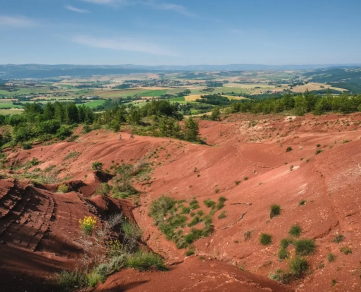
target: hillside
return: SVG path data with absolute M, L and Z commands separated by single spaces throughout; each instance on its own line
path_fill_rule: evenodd
M 6 256 L 1 259 L 1 281 L 10 291 L 26 287 L 26 291 L 56 290 L 52 273 L 65 269 L 74 269 L 87 248 L 86 242 L 82 239 L 77 221 L 90 213 L 104 220 L 109 213 L 124 211 L 128 217 L 133 217 L 143 231 L 142 241 L 151 250 L 165 258 L 170 272 L 141 272 L 125 269 L 110 276 L 106 282 L 98 286 L 94 291 L 117 291 L 122 288 L 131 291 L 151 291 L 156 287 L 161 291 L 194 291 L 200 287 L 205 291 L 347 291 L 359 291 L 361 268 L 359 261 L 360 253 L 360 207 L 359 202 L 360 176 L 361 114 L 293 117 L 295 116 L 237 114 L 226 117 L 220 122 L 200 121 L 200 132 L 207 145 L 193 144 L 175 139 L 140 136 L 128 140 L 129 133 L 121 133 L 124 140 L 118 141 L 118 134 L 99 130 L 81 136 L 74 142 L 64 142 L 48 145 L 38 145 L 29 150 L 7 150 L 6 169 L 2 171 L 0 209 L 1 214 L 0 249 Z M 193 242 L 187 249 L 179 249 L 173 241 L 167 240 L 149 215 L 151 203 L 164 195 L 178 201 L 185 200 L 184 206 L 194 200 L 198 202 L 197 215 L 209 212 L 204 200 L 217 202 L 224 196 L 224 204 L 211 215 L 212 233 Z M 120 200 L 107 197 L 93 196 L 101 183 L 109 182 L 114 164 L 134 164 L 147 160 L 151 168 L 142 179 L 134 179 L 134 186 L 141 194 Z M 316 247 L 302 256 L 307 262 L 309 268 L 302 276 L 292 279 L 286 286 L 269 279 L 270 274 L 276 279 L 282 276 L 277 270 L 281 269 L 286 273 L 297 251 L 297 243 L 304 239 L 312 240 Z M 70 189 L 64 194 L 55 192 L 60 184 L 32 183 L 30 178 L 40 176 L 63 178 Z M 281 239 L 292 238 L 292 242 L 286 248 L 289 255 L 281 261 L 279 254 Z M 103 170 L 110 170 L 109 173 L 91 170 L 93 162 L 103 162 Z M 271 242 L 267 245 L 260 244 L 260 237 L 263 233 L 271 235 Z M 278 216 L 270 217 L 270 207 L 275 204 L 281 206 Z M 299 237 L 290 235 L 289 230 L 294 224 L 301 228 Z M 35 158 L 40 162 L 25 169 L 20 167 Z M 104 251 L 93 248 L 89 254 L 101 255 Z M 185 250 L 193 248 L 194 255 L 186 258 Z M 207 225 L 201 221 L 193 225 L 199 228 Z M 191 228 L 184 227 L 184 234 L 190 233 Z M 189 213 L 187 224 L 192 219 Z M 25 280 L 20 283 L 17 277 Z

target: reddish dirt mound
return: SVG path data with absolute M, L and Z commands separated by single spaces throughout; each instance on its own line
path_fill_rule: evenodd
M 9 180 L 0 180 L 0 278 L 2 291 L 57 291 L 56 286 L 52 280 L 56 271 L 75 268 L 87 247 L 84 243 L 78 221 L 86 215 L 91 215 L 90 210 L 94 213 L 95 209 L 83 199 L 81 194 L 73 192 L 64 194 L 54 193 L 8 179 Z
M 243 271 L 236 267 L 215 261 L 206 260 L 202 260 L 196 257 L 186 258 L 185 263 L 171 267 L 170 271 L 164 272 L 138 272 L 134 270 L 124 270 L 110 277 L 105 283 L 98 286 L 93 292 L 109 292 L 124 291 L 137 292 L 157 291 L 161 292 L 176 291 L 223 291 L 233 292 L 245 291 L 249 292 L 272 291 L 284 292 L 289 291 L 293 291 L 292 289 L 265 278 Z

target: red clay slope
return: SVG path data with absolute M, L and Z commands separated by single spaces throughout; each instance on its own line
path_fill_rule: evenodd
M 223 122 L 200 122 L 201 135 L 209 145 L 198 145 L 167 138 L 139 137 L 118 141 L 118 135 L 103 131 L 96 131 L 81 137 L 77 142 L 38 146 L 33 149 L 10 154 L 9 161 L 23 163 L 34 157 L 44 162 L 38 166 L 42 169 L 55 164 L 60 171 L 60 177 L 68 177 L 72 180 L 82 180 L 94 189 L 99 182 L 91 178 L 91 164 L 95 161 L 103 162 L 107 170 L 112 163 L 133 163 L 145 157 L 155 164 L 149 183 L 135 185 L 143 192 L 140 198 L 140 206 L 133 211 L 139 225 L 145 230 L 144 239 L 153 250 L 163 255 L 170 263 L 184 260 L 184 250 L 179 250 L 159 232 L 148 215 L 149 202 L 165 193 L 177 199 L 189 199 L 196 197 L 200 202 L 208 198 L 216 200 L 221 196 L 228 198 L 224 210 L 228 213 L 225 219 L 212 218 L 216 229 L 213 235 L 196 242 L 196 254 L 209 256 L 236 266 L 242 266 L 248 271 L 265 277 L 279 268 L 287 269 L 290 261 L 279 262 L 277 254 L 281 238 L 289 237 L 288 232 L 293 224 L 299 223 L 302 228 L 301 238 L 316 239 L 317 251 L 307 259 L 311 266 L 311 272 L 304 278 L 291 284 L 300 291 L 358 291 L 361 271 L 360 259 L 360 210 L 358 193 L 360 188 L 361 160 L 359 150 L 361 146 L 361 115 L 354 114 L 347 116 L 330 115 L 319 117 L 310 116 L 300 117 L 233 115 Z M 270 233 L 273 237 L 273 243 L 266 247 L 259 244 L 260 233 Z M 279 204 L 282 210 L 280 216 L 270 219 L 269 209 L 272 204 Z M 337 234 L 345 235 L 345 240 L 339 244 L 332 241 Z M 331 252 L 338 256 L 334 262 L 328 262 L 327 255 Z M 346 255 L 339 250 L 343 247 L 350 247 L 353 253 Z M 76 151 L 80 154 L 76 157 L 65 159 L 68 154 Z M 244 234 L 247 230 L 251 232 L 251 238 L 245 241 Z M 301 200 L 307 201 L 305 205 L 299 206 Z M 286 152 L 286 147 L 292 147 L 292 151 Z M 316 156 L 317 149 L 324 151 Z

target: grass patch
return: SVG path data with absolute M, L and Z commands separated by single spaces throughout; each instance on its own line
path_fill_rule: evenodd
M 222 212 L 218 217 L 218 219 L 223 219 L 227 217 L 226 212 L 227 211 L 222 211 Z
M 78 152 L 74 151 L 76 152 L 71 152 L 63 158 L 64 162 L 66 160 L 68 160 L 72 158 L 76 158 L 82 153 Z
M 352 254 L 352 249 L 349 247 L 344 247 L 340 248 L 340 251 L 346 255 L 351 254 Z
M 337 235 L 332 241 L 336 243 L 341 243 L 344 239 L 345 237 L 342 235 Z
M 310 254 L 314 253 L 316 246 L 314 241 L 309 239 L 302 239 L 297 241 L 296 241 L 292 244 L 294 245 L 296 250 L 296 254 L 302 256 L 310 255 Z
M 290 228 L 289 233 L 290 235 L 295 237 L 299 237 L 302 231 L 301 227 L 297 224 L 295 225 L 294 225 Z
M 147 270 L 151 268 L 155 268 L 158 270 L 167 270 L 167 269 L 162 258 L 158 255 L 145 251 L 139 251 L 134 254 L 131 255 L 127 258 L 125 263 L 128 268 L 132 268 L 138 270 L 143 271 Z
M 69 187 L 67 185 L 63 184 L 62 184 L 58 186 L 57 191 L 57 192 L 61 193 L 65 193 L 69 192 Z
M 275 204 L 276 205 L 272 205 L 270 208 L 270 217 L 271 219 L 275 217 L 280 215 L 281 211 L 281 207 L 280 206 Z
M 336 257 L 337 256 L 331 253 L 329 253 L 328 256 L 328 261 L 331 262 L 335 261 Z
M 260 237 L 260 243 L 265 246 L 268 245 L 270 245 L 272 242 L 272 236 L 268 234 L 264 233 L 262 233 Z
M 76 270 L 77 271 L 63 271 L 58 274 L 57 275 L 57 282 L 60 287 L 65 291 L 71 291 L 75 289 L 83 288 L 83 287 L 87 286 L 87 280 L 86 276 L 82 273 L 81 273 Z

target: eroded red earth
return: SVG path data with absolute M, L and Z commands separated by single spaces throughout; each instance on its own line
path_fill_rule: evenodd
M 207 145 L 193 144 L 173 139 L 135 136 L 135 139 L 128 139 L 129 134 L 122 132 L 123 141 L 118 141 L 118 134 L 98 130 L 82 136 L 75 142 L 63 142 L 46 146 L 38 145 L 30 150 L 8 151 L 7 164 L 23 164 L 35 157 L 41 162 L 37 167 L 43 170 L 53 165 L 60 171 L 58 178 L 65 178 L 72 191 L 65 194 L 56 193 L 57 185 L 34 185 L 25 180 L 15 180 L 13 173 L 3 170 L 7 178 L 0 181 L 0 278 L 3 291 L 58 291 L 53 281 L 54 273 L 64 269 L 76 268 L 84 252 L 89 249 L 82 239 L 78 220 L 90 214 L 104 218 L 109 214 L 123 209 L 127 216 L 133 217 L 144 231 L 143 240 L 151 249 L 164 257 L 169 265 L 171 271 L 143 273 L 128 269 L 113 275 L 103 284 L 98 286 L 95 291 L 325 291 L 360 291 L 361 273 L 360 195 L 361 179 L 361 115 L 353 114 L 348 116 L 330 115 L 316 117 L 311 115 L 303 117 L 232 115 L 219 122 L 200 121 L 200 132 Z M 227 198 L 224 209 L 227 215 L 224 219 L 213 218 L 215 232 L 209 237 L 195 241 L 196 255 L 186 258 L 183 250 L 177 249 L 174 243 L 166 240 L 148 215 L 149 203 L 163 194 L 179 199 L 191 200 L 194 196 L 201 202 L 209 198 L 217 201 L 221 195 Z M 131 202 L 92 196 L 100 183 L 110 179 L 106 174 L 92 171 L 91 164 L 96 161 L 104 162 L 104 169 L 109 169 L 112 163 L 134 163 L 142 158 L 154 163 L 151 180 L 134 185 L 142 192 L 136 208 Z M 289 260 L 280 262 L 277 255 L 281 238 L 289 237 L 288 232 L 293 224 L 299 224 L 302 228 L 301 238 L 314 239 L 317 247 L 315 253 L 307 257 L 311 269 L 306 276 L 286 286 L 269 279 L 269 274 L 280 268 L 287 270 Z M 258 242 L 261 233 L 272 234 L 272 245 L 264 246 Z M 270 207 L 273 203 L 281 206 L 281 215 L 270 219 Z M 333 242 L 334 237 L 341 234 L 346 238 L 340 243 Z M 339 250 L 343 247 L 349 247 L 353 252 L 347 255 Z M 326 259 L 329 253 L 336 255 L 336 261 L 330 262 Z M 63 160 L 71 152 L 79 152 L 76 156 Z M 251 234 L 247 241 L 244 236 L 245 231 Z M 288 146 L 293 150 L 286 152 Z

